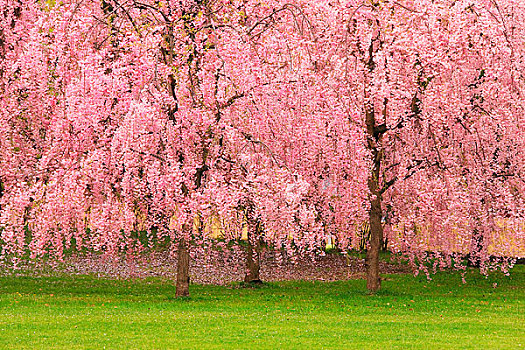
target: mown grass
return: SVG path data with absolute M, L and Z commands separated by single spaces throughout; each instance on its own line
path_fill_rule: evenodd
M 114 280 L 85 276 L 35 277 L 0 277 L 0 348 L 5 349 L 159 349 L 174 348 L 215 349 L 232 348 L 282 349 L 361 348 L 376 349 L 391 348 L 448 349 L 452 348 L 477 349 L 519 349 L 525 347 L 525 266 L 517 266 L 508 277 L 495 273 L 486 278 L 473 271 L 466 273 L 467 284 L 462 284 L 459 272 L 441 272 L 428 282 L 424 276 L 388 275 L 378 295 L 368 295 L 363 280 L 332 282 L 286 282 L 272 283 L 256 288 L 191 285 L 192 298 L 180 300 L 173 298 L 174 288 L 172 281 L 157 279 L 135 280 Z

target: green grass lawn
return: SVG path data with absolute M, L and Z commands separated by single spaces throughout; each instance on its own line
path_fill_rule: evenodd
M 172 281 L 158 279 L 136 280 L 110 280 L 86 276 L 42 278 L 28 277 L 0 277 L 0 349 L 38 349 L 42 348 L 65 349 L 91 349 L 240 348 L 275 349 L 286 348 L 316 349 L 327 348 L 426 348 L 519 349 L 525 347 L 525 266 L 516 266 L 510 277 L 494 274 L 486 278 L 473 271 L 467 274 L 467 284 L 462 284 L 459 273 L 440 273 L 429 282 L 423 277 L 408 275 L 388 275 L 379 295 L 367 295 L 363 280 L 335 282 L 284 282 L 267 284 L 259 288 L 248 288 L 192 285 L 190 299 L 178 300 L 173 298 L 174 288 Z

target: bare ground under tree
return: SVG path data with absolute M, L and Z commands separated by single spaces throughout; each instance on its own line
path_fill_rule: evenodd
M 293 262 L 283 258 L 277 252 L 264 252 L 261 258 L 261 279 L 268 282 L 286 280 L 306 280 L 331 281 L 364 278 L 366 273 L 365 260 L 356 257 L 337 254 L 329 254 L 312 259 L 306 258 Z M 167 253 L 153 253 L 138 259 L 110 259 L 99 256 L 70 257 L 63 264 L 67 272 L 74 274 L 93 274 L 113 278 L 141 278 L 159 276 L 176 280 L 177 264 L 176 257 Z M 192 283 L 205 284 L 224 284 L 243 281 L 245 273 L 245 262 L 243 257 L 232 255 L 227 256 L 217 255 L 213 257 L 207 256 L 193 256 L 191 260 L 190 275 Z M 380 265 L 380 271 L 385 274 L 394 273 L 406 273 L 411 272 L 406 265 L 382 261 Z

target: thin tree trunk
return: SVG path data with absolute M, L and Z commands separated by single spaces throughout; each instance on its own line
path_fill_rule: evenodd
M 249 204 L 246 212 L 248 227 L 248 232 L 246 253 L 246 273 L 244 278 L 244 282 L 249 283 L 262 283 L 260 276 L 260 250 L 259 237 L 260 229 L 259 224 L 256 218 L 254 218 L 254 209 L 252 204 Z
M 189 296 L 189 286 L 190 278 L 189 274 L 190 262 L 190 256 L 187 242 L 185 238 L 180 238 L 177 255 L 177 270 L 176 293 L 176 297 L 184 297 Z
M 381 203 L 381 196 L 376 196 L 371 202 L 371 206 L 369 214 L 370 228 L 370 239 L 366 257 L 367 275 L 367 288 L 370 292 L 375 293 L 380 289 L 381 281 L 379 271 L 379 255 L 381 248 L 383 236 L 383 227 L 381 221 L 382 214 Z

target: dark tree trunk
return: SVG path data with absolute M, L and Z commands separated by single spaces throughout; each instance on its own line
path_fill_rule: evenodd
M 190 262 L 190 256 L 187 242 L 183 237 L 179 241 L 177 256 L 177 270 L 176 293 L 176 297 L 184 297 L 189 296 L 189 286 L 190 278 L 189 274 Z

